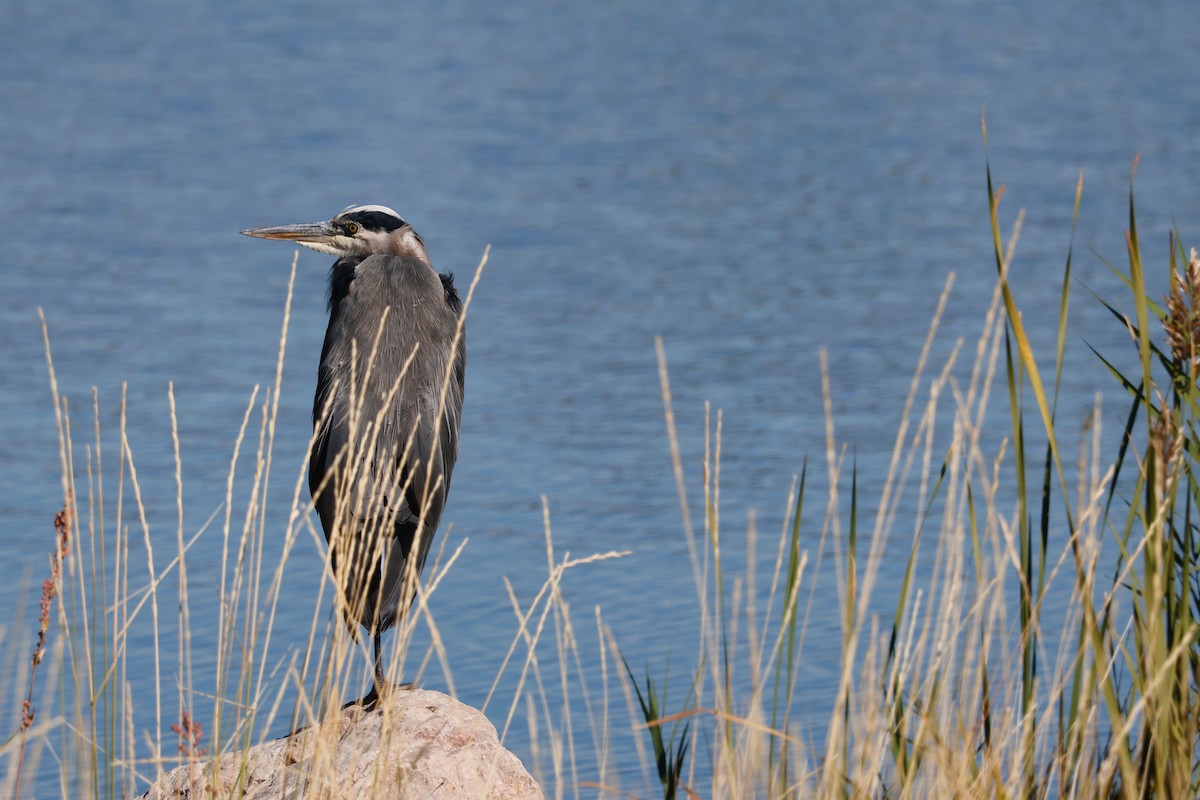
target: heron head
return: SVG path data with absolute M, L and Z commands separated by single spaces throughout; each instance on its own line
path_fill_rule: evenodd
M 363 257 L 374 254 L 387 254 L 417 258 L 429 262 L 422 238 L 392 209 L 379 205 L 351 205 L 326 222 L 304 223 L 251 229 L 240 231 L 245 235 L 259 238 L 287 240 L 317 251 L 342 257 L 349 256 Z

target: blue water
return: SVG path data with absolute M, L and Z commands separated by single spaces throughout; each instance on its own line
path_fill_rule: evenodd
M 221 504 L 232 445 L 253 386 L 272 384 L 291 251 L 236 235 L 244 227 L 326 218 L 352 202 L 392 205 L 424 235 L 436 265 L 467 282 L 487 245 L 491 256 L 470 311 L 468 376 L 460 458 L 444 523 L 467 549 L 432 601 L 460 698 L 481 704 L 515 631 L 502 580 L 528 601 L 545 578 L 541 496 L 549 499 L 557 552 L 633 551 L 625 560 L 577 569 L 565 587 L 587 652 L 595 651 L 591 608 L 598 605 L 630 663 L 692 668 L 694 592 L 667 447 L 653 338 L 664 338 L 694 514 L 698 516 L 705 401 L 724 410 L 723 497 L 725 527 L 735 544 L 752 508 L 764 533 L 780 529 L 789 485 L 806 457 L 823 476 L 824 428 L 817 352 L 826 348 L 839 437 L 853 448 L 862 484 L 879 486 L 921 341 L 948 273 L 958 274 L 934 363 L 962 336 L 973 344 L 994 283 L 980 125 L 984 107 L 1005 225 L 1028 210 L 1013 276 L 1035 347 L 1049 363 L 1076 178 L 1085 173 L 1074 273 L 1104 298 L 1120 296 L 1104 260 L 1123 260 L 1129 169 L 1136 154 L 1139 221 L 1153 278 L 1164 292 L 1167 233 L 1175 223 L 1191 245 L 1200 215 L 1200 66 L 1194 56 L 1200 9 L 1181 0 L 1152 3 L 627 3 L 595 4 L 377 3 L 170 4 L 147 2 L 7 4 L 0 27 L 0 221 L 6 231 L 1 286 L 0 539 L 9 554 L 0 573 L 0 605 L 34 609 L 61 494 L 55 432 L 37 310 L 46 311 L 59 383 L 83 432 L 93 385 L 98 389 L 107 458 L 115 454 L 121 385 L 128 384 L 128 426 L 154 541 L 171 553 L 177 527 L 167 388 L 172 381 L 178 406 L 188 535 Z M 313 377 L 324 326 L 325 256 L 301 253 L 280 404 L 270 518 L 283 525 L 307 441 Z M 1083 344 L 1120 354 L 1127 337 L 1087 292 L 1076 291 L 1061 414 L 1080 421 L 1100 390 L 1117 397 Z M 286 572 L 291 597 L 277 618 L 272 654 L 281 659 L 306 638 L 321 568 L 315 545 L 303 539 Z M 821 720 L 840 637 L 832 590 L 811 623 L 805 654 L 806 713 Z M 187 558 L 195 598 L 217 581 L 219 538 L 205 535 Z M 5 664 L 33 646 L 28 612 L 4 636 Z M 56 766 L 48 755 L 39 764 L 38 796 L 56 794 Z M 618 776 L 629 789 L 645 789 L 637 761 L 622 757 Z M 13 721 L 22 687 L 3 685 L 3 721 Z M 528 727 L 518 719 L 507 743 L 528 758 Z M 904 565 L 898 556 L 881 579 L 885 599 Z M 149 664 L 127 676 L 138 689 L 154 683 Z M 196 652 L 215 635 L 193 616 Z M 1104 424 L 1115 431 L 1125 407 L 1109 403 Z M 154 728 L 153 714 L 137 710 L 138 731 Z M 161 675 L 174 698 L 174 666 Z M 424 684 L 446 688 L 436 668 Z M 630 753 L 623 731 L 613 746 Z

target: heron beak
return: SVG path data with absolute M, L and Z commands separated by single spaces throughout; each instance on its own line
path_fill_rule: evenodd
M 337 233 L 334 227 L 328 222 L 295 224 L 242 230 L 241 234 L 257 238 L 285 240 L 305 244 L 328 245 Z

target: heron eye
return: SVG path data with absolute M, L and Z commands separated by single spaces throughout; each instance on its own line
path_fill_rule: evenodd
M 345 223 L 344 229 L 347 234 L 352 236 L 356 234 L 360 231 L 360 227 L 357 223 L 351 222 Z

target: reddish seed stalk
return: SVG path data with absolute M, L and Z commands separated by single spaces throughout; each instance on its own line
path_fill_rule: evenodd
M 55 516 L 56 546 L 50 556 L 51 575 L 43 583 L 40 605 L 38 637 L 32 661 L 26 697 L 22 704 L 22 718 L 20 728 L 20 743 L 14 792 L 14 797 L 19 797 L 21 784 L 23 764 L 28 731 L 31 727 L 36 715 L 32 700 L 37 669 L 44 657 L 46 637 L 50 624 L 50 617 L 54 599 L 59 595 L 63 562 L 69 554 L 70 537 L 74 512 L 73 496 L 69 491 L 63 507 Z
M 207 754 L 207 748 L 198 748 L 199 743 L 203 736 L 201 725 L 191 717 L 189 712 L 185 710 L 182 714 L 181 722 L 172 724 L 170 729 L 179 736 L 180 741 L 178 747 L 180 753 L 192 759 L 200 758 Z

